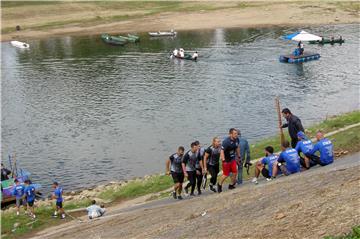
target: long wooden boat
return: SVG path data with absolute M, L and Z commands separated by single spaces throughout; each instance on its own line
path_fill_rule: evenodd
M 174 31 L 167 32 L 163 32 L 159 31 L 157 32 L 149 32 L 148 34 L 153 37 L 169 36 L 174 36 L 178 33 Z
M 172 54 L 171 57 L 171 58 L 175 58 L 185 60 L 191 60 L 196 61 L 197 59 L 198 58 L 193 58 L 191 54 L 186 53 L 185 52 L 184 57 L 180 57 L 182 56 Z
M 117 36 L 112 36 L 108 34 L 102 34 L 101 37 L 104 42 L 108 44 L 115 45 L 125 45 L 128 41 L 122 38 L 116 37 Z
M 334 44 L 338 43 L 339 44 L 343 44 L 345 41 L 346 40 L 341 38 L 337 39 L 325 39 L 323 38 L 322 40 L 318 41 L 309 41 L 309 44 Z

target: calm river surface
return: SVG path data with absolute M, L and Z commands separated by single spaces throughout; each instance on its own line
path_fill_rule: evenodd
M 238 127 L 251 142 L 275 134 L 277 122 L 274 100 L 275 95 L 280 95 L 282 106 L 288 107 L 301 118 L 305 126 L 321 120 L 329 115 L 359 109 L 359 29 L 355 24 L 304 28 L 311 33 L 328 36 L 342 35 L 346 40 L 346 44 L 330 46 L 305 45 L 305 50 L 321 53 L 321 60 L 298 65 L 279 63 L 278 55 L 291 52 L 297 44 L 282 40 L 281 36 L 298 30 L 291 28 L 243 29 L 224 29 L 180 32 L 176 38 L 151 39 L 145 34 L 140 34 L 142 42 L 121 47 L 105 45 L 98 36 L 66 37 L 29 41 L 30 49 L 16 49 L 7 42 L 1 43 L 2 50 L 1 79 L 2 159 L 6 164 L 8 154 L 16 152 L 18 165 L 32 172 L 33 180 L 44 185 L 47 191 L 52 180 L 59 180 L 68 191 L 98 184 L 108 181 L 126 179 L 164 171 L 165 160 L 180 145 L 188 146 L 195 138 L 208 145 L 214 135 L 224 136 L 230 127 Z M 174 60 L 169 59 L 169 52 L 176 47 L 200 51 L 198 62 Z

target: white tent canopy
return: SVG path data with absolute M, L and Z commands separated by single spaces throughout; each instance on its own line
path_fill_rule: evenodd
M 322 38 L 316 35 L 308 33 L 309 32 L 303 31 L 301 31 L 299 32 L 285 36 L 285 40 L 286 39 L 297 41 L 318 41 L 322 40 Z

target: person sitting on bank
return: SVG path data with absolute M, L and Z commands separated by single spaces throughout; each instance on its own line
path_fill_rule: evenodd
M 103 216 L 106 210 L 105 211 L 104 205 L 99 205 L 101 206 L 96 205 L 96 201 L 94 200 L 92 200 L 92 205 L 86 208 L 86 211 L 87 209 L 89 219 L 92 219 Z
M 322 166 L 325 166 L 331 164 L 334 160 L 333 145 L 331 141 L 329 139 L 325 138 L 323 132 L 319 131 L 318 131 L 316 135 L 317 142 L 313 148 L 309 153 L 314 156 L 311 160 L 310 166 L 312 163 L 312 166 L 318 164 Z M 315 154 L 318 150 L 320 153 L 320 157 L 316 156 Z
M 307 137 L 303 131 L 299 131 L 297 134 L 298 140 L 300 141 L 298 141 L 296 146 L 295 149 L 298 153 L 300 157 L 300 162 L 302 166 L 306 169 L 308 169 L 313 166 L 317 164 L 313 162 L 318 158 L 316 155 L 311 154 L 311 151 L 314 147 L 312 141 L 309 139 Z M 302 157 L 301 158 L 300 153 L 302 153 L 304 157 Z
M 300 172 L 300 158 L 297 151 L 294 149 L 290 147 L 290 143 L 286 140 L 282 143 L 281 147 L 282 151 L 277 161 L 278 162 L 273 165 L 273 173 L 272 178 L 275 178 L 277 175 L 280 167 L 282 173 L 287 176 L 296 173 Z
M 276 165 L 278 158 L 278 156 L 274 154 L 274 148 L 271 146 L 267 146 L 265 149 L 265 153 L 266 157 L 256 163 L 255 168 L 255 176 L 253 180 L 251 181 L 256 184 L 259 182 L 257 180 L 261 172 L 261 174 L 268 180 L 266 181 L 270 181 L 272 176 L 273 176 L 273 170 L 274 164 Z M 267 164 L 267 169 L 266 167 Z
M 5 168 L 3 163 L 1 163 L 1 181 L 4 181 L 9 179 L 9 176 L 7 176 L 11 174 L 11 171 L 6 168 Z

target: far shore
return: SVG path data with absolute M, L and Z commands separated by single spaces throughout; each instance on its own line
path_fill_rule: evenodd
M 185 30 L 228 28 L 266 27 L 279 26 L 295 26 L 301 28 L 315 25 L 359 23 L 359 1 L 298 1 L 294 0 L 279 2 L 272 0 L 266 0 L 261 2 L 236 1 L 232 2 L 158 2 L 141 9 L 141 2 L 110 2 L 105 3 L 89 2 L 70 2 L 30 4 L 22 3 L 2 7 L 2 32 L 1 41 L 17 40 L 22 41 L 68 35 L 74 36 L 81 35 L 92 35 L 104 33 L 135 33 L 152 31 Z M 20 31 L 14 30 L 17 24 L 21 27 Z M 28 14 L 36 10 L 38 14 Z

